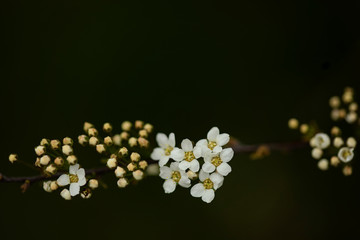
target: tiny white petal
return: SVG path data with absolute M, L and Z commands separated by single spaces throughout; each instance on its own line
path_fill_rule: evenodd
M 214 141 L 215 142 L 217 137 L 219 134 L 219 129 L 217 127 L 213 127 L 208 133 L 207 135 L 207 139 L 210 141 Z
M 163 133 L 158 133 L 156 136 L 156 140 L 159 146 L 163 148 L 166 148 L 168 143 L 168 139 L 166 135 Z
M 232 148 L 226 148 L 225 150 L 224 148 L 220 154 L 220 157 L 223 162 L 228 162 L 233 158 L 234 154 L 234 152 Z
M 225 134 L 222 134 L 218 135 L 216 141 L 219 146 L 223 146 L 227 144 L 229 142 L 230 138 L 229 134 L 223 133 Z
M 202 170 L 208 173 L 210 173 L 214 172 L 216 168 L 213 164 L 209 162 L 205 162 L 202 167 Z
M 78 184 L 81 186 L 84 186 L 86 183 L 87 182 L 85 177 L 81 177 L 83 178 L 79 178 Z
M 169 167 L 165 166 L 164 166 L 160 168 L 160 172 L 159 176 L 164 179 L 169 179 L 171 176 L 172 171 L 171 171 Z
M 189 179 L 186 177 L 182 177 L 179 182 L 179 185 L 185 188 L 189 188 L 191 186 L 191 182 L 190 179 Z
M 217 169 L 217 170 L 221 175 L 226 176 L 232 171 L 231 167 L 228 163 L 224 162 L 218 166 Z
M 206 190 L 205 191 L 205 192 L 202 197 L 202 200 L 207 203 L 210 203 L 212 200 L 213 202 L 213 200 L 215 196 L 215 191 L 212 189 L 208 189 Z
M 184 159 L 185 153 L 182 149 L 176 148 L 174 148 L 171 153 L 171 157 L 176 161 L 180 161 Z
M 217 173 L 212 173 L 210 176 L 210 180 L 216 185 L 218 185 L 224 181 L 224 178 L 221 174 Z
M 165 151 L 161 148 L 155 148 L 151 154 L 151 158 L 154 160 L 160 160 L 161 157 L 165 155 Z
M 165 181 L 163 185 L 163 186 L 165 193 L 170 193 L 174 192 L 174 191 L 176 188 L 176 183 L 171 179 L 169 179 Z
M 193 150 L 193 153 L 196 159 L 200 158 L 202 155 L 202 150 L 200 146 L 195 146 Z
M 198 161 L 198 160 L 195 159 L 191 161 L 190 164 L 191 166 L 189 167 L 191 171 L 196 172 L 198 172 L 200 167 L 200 165 Z
M 170 133 L 168 143 L 171 147 L 175 147 L 176 142 L 175 139 L 175 134 L 174 133 Z
M 179 171 L 180 170 L 179 167 L 179 162 L 172 162 L 170 165 L 170 169 L 173 171 Z
M 74 174 L 74 176 L 79 168 L 79 164 L 74 164 L 76 165 L 71 165 L 69 168 L 69 172 L 70 174 Z
M 159 165 L 161 168 L 163 165 L 164 167 L 165 163 L 166 165 L 169 160 L 170 159 L 169 156 L 163 156 L 160 158 Z
M 204 181 L 205 179 L 209 178 L 210 174 L 205 172 L 202 170 L 200 170 L 199 177 L 200 181 Z
M 182 170 L 187 170 L 189 167 L 190 169 L 191 163 L 185 160 L 183 161 L 181 161 L 179 165 L 179 168 Z
M 80 180 L 81 177 L 82 178 L 86 177 L 85 176 L 85 172 L 84 168 L 80 168 L 82 169 L 77 170 L 76 174 Z
M 216 146 L 213 150 L 212 152 L 216 154 L 220 153 L 222 151 L 222 147 L 220 146 Z
M 196 146 L 201 147 L 207 147 L 208 143 L 208 140 L 206 139 L 203 139 L 199 140 L 196 144 Z
M 181 148 L 186 152 L 194 151 L 193 150 L 193 146 L 192 142 L 188 139 L 184 139 L 181 144 Z
M 57 184 L 60 186 L 65 186 L 69 184 L 70 184 L 70 180 L 69 175 L 65 174 L 61 175 L 57 180 Z
M 202 197 L 205 191 L 205 189 L 203 185 L 204 184 L 199 183 L 195 185 L 191 188 L 190 192 L 193 197 Z
M 80 185 L 77 183 L 71 183 L 70 186 L 70 190 L 69 188 L 71 196 L 75 196 L 79 194 L 80 190 Z

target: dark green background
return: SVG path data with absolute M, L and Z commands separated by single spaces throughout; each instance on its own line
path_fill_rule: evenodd
M 327 1 L 139 1 L 18 1 L 2 1 L 1 56 L 4 62 L 0 67 L 1 83 L 0 92 L 2 141 L 0 171 L 10 175 L 22 175 L 30 172 L 18 166 L 12 166 L 7 162 L 8 153 L 17 152 L 23 159 L 32 163 L 35 158 L 33 150 L 42 137 L 59 138 L 66 136 L 76 137 L 81 132 L 83 120 L 99 125 L 107 121 L 119 126 L 122 121 L 140 119 L 153 123 L 159 131 L 176 133 L 178 141 L 183 138 L 201 139 L 213 125 L 247 143 L 294 140 L 298 136 L 287 129 L 287 119 L 294 115 L 305 121 L 317 119 L 326 130 L 330 126 L 328 98 L 348 85 L 359 88 L 359 5 L 352 1 L 337 1 L 332 4 Z M 49 194 L 35 186 L 24 195 L 19 192 L 17 184 L 0 184 L 0 239 L 40 238 L 63 239 L 260 239 L 348 239 L 359 234 L 359 164 L 355 164 L 354 176 L 343 177 L 340 168 L 325 172 L 319 172 L 307 149 L 286 155 L 278 153 L 260 161 L 250 161 L 247 155 L 236 156 L 232 161 L 233 170 L 211 205 L 191 197 L 188 189 L 182 189 L 170 195 L 163 194 L 161 179 L 153 178 L 125 190 L 115 188 L 115 178 L 109 177 L 109 190 L 98 190 L 91 200 L 64 201 L 56 194 Z M 86 167 L 92 166 L 86 159 L 80 159 Z

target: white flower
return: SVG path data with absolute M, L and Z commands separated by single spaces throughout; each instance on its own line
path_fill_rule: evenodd
M 175 147 L 175 137 L 174 133 L 170 133 L 169 137 L 162 133 L 158 133 L 156 137 L 157 142 L 159 146 L 159 147 L 154 149 L 150 157 L 154 160 L 159 161 L 159 166 L 161 167 L 165 165 L 169 160 L 172 156 L 171 157 L 172 152 Z
M 217 127 L 213 127 L 208 133 L 207 135 L 207 139 L 200 140 L 196 145 L 201 147 L 203 152 L 203 157 L 207 152 L 214 153 L 220 153 L 222 150 L 222 146 L 226 145 L 229 142 L 230 138 L 229 134 L 224 133 L 220 135 L 220 131 Z
M 43 188 L 45 191 L 50 193 L 51 191 L 52 193 L 51 185 L 51 181 L 46 181 L 44 182 L 43 183 Z
M 183 187 L 187 188 L 191 186 L 191 182 L 187 175 L 185 171 L 181 170 L 179 167 L 179 163 L 177 162 L 172 162 L 170 166 L 171 167 L 164 166 L 160 168 L 160 174 L 159 176 L 163 179 L 165 179 L 163 186 L 165 193 L 171 193 L 176 189 L 176 185 L 178 184 Z
M 179 161 L 180 161 L 179 167 L 180 169 L 185 171 L 185 170 L 189 169 L 194 172 L 198 172 L 200 167 L 199 161 L 197 159 L 201 157 L 202 153 L 201 146 L 195 146 L 194 148 L 192 142 L 188 139 L 184 139 L 181 144 L 181 149 L 179 148 L 175 148 L 172 152 L 172 156 L 174 160 Z
M 213 173 L 216 169 L 218 173 L 224 176 L 227 176 L 232 170 L 228 162 L 232 159 L 234 155 L 234 151 L 230 148 L 226 148 L 219 153 L 217 154 L 209 153 L 208 152 L 204 158 L 205 163 L 203 164 L 202 169 L 203 171 L 207 173 Z
M 318 133 L 311 139 L 310 143 L 312 147 L 316 147 L 321 149 L 325 149 L 330 146 L 331 141 L 328 135 L 324 133 Z
M 70 166 L 69 170 L 69 174 L 64 174 L 60 176 L 57 180 L 57 184 L 62 187 L 70 184 L 70 188 L 69 188 L 71 196 L 75 196 L 79 194 L 80 190 L 80 187 L 86 184 L 85 171 L 83 168 L 79 169 L 79 164 L 74 165 Z
M 344 147 L 340 149 L 338 153 L 338 156 L 340 160 L 346 163 L 352 160 L 354 156 L 354 151 L 353 153 L 354 149 L 352 148 Z
M 217 173 L 212 173 L 211 175 L 201 170 L 199 174 L 199 178 L 201 182 L 197 184 L 192 187 L 190 192 L 193 197 L 201 197 L 204 202 L 209 203 L 214 199 L 215 195 L 215 190 L 219 188 L 223 184 L 224 178 L 224 177 Z

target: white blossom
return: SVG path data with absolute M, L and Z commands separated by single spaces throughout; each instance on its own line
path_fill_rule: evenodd
M 156 136 L 156 140 L 159 146 L 159 147 L 154 149 L 150 157 L 154 160 L 159 161 L 159 166 L 161 167 L 165 165 L 169 160 L 172 156 L 172 152 L 175 147 L 175 137 L 174 133 L 170 133 L 169 137 L 162 133 L 158 133 Z
M 207 135 L 207 139 L 203 139 L 198 142 L 197 145 L 201 147 L 203 152 L 203 156 L 208 153 L 219 153 L 222 151 L 222 147 L 228 143 L 230 139 L 230 138 L 229 134 L 225 133 L 221 134 L 220 133 L 219 129 L 217 127 L 213 127 L 208 133 Z
M 312 147 L 316 147 L 321 149 L 325 149 L 328 148 L 331 143 L 331 141 L 328 135 L 324 133 L 319 133 L 315 135 L 310 141 Z
M 227 163 L 233 158 L 234 154 L 234 153 L 233 149 L 229 148 L 227 148 L 216 154 L 211 153 L 207 153 L 204 159 L 205 162 L 202 167 L 202 170 L 207 173 L 211 173 L 215 171 L 215 170 L 220 174 L 223 176 L 227 176 L 232 170 L 230 165 Z
M 172 162 L 170 166 L 171 167 L 164 166 L 160 168 L 160 174 L 159 176 L 163 179 L 165 179 L 163 186 L 165 193 L 171 193 L 175 191 L 177 183 L 178 184 L 185 188 L 187 188 L 191 186 L 191 182 L 187 175 L 185 171 L 181 170 L 179 167 L 179 163 L 177 162 Z
M 79 169 L 79 164 L 75 164 L 77 165 L 71 165 L 69 168 L 69 174 L 64 174 L 60 176 L 57 180 L 57 184 L 62 187 L 70 184 L 70 188 L 69 188 L 71 196 L 75 196 L 79 194 L 80 190 L 80 187 L 86 184 L 85 172 L 86 171 L 82 168 Z
M 180 169 L 185 171 L 185 170 L 189 169 L 194 172 L 198 172 L 200 167 L 199 161 L 197 159 L 201 157 L 202 153 L 201 146 L 195 146 L 194 148 L 192 142 L 188 139 L 184 139 L 181 144 L 181 149 L 179 148 L 175 148 L 172 152 L 172 156 L 174 160 L 179 161 L 180 161 L 179 167 Z
M 353 153 L 354 149 L 352 148 L 344 147 L 340 149 L 338 153 L 338 156 L 340 160 L 346 163 L 352 160 L 354 156 L 354 151 Z
M 201 197 L 204 202 L 209 203 L 214 199 L 215 195 L 215 190 L 222 186 L 224 180 L 223 176 L 217 173 L 212 173 L 211 175 L 201 170 L 199 174 L 199 178 L 201 182 L 197 184 L 192 187 L 190 192 L 193 197 Z

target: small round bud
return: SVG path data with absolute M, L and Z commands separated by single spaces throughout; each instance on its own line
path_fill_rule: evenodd
M 137 170 L 132 173 L 135 180 L 139 180 L 138 181 L 143 179 L 144 174 L 143 171 L 139 170 Z
M 141 158 L 140 154 L 136 152 L 133 152 L 130 157 L 131 161 L 138 162 Z
M 128 121 L 124 121 L 121 126 L 122 130 L 125 131 L 130 131 L 131 127 L 132 127 L 132 123 Z
M 105 123 L 103 126 L 103 131 L 107 133 L 110 133 L 111 132 L 113 128 L 111 124 L 109 123 Z
M 45 191 L 50 193 L 51 191 L 52 193 L 51 186 L 51 181 L 46 181 L 44 182 L 43 183 L 43 188 Z
M 119 151 L 119 153 L 121 156 L 125 156 L 128 155 L 128 149 L 126 147 L 122 147 Z
M 134 171 L 136 169 L 136 165 L 134 163 L 130 163 L 127 165 L 127 169 L 130 171 Z
M 342 97 L 343 102 L 346 103 L 351 103 L 353 100 L 353 92 L 350 92 L 348 91 L 344 93 Z
M 39 156 L 42 156 L 45 152 L 45 147 L 40 145 L 41 146 L 37 146 L 35 149 L 35 153 Z
M 55 174 L 55 173 L 57 169 L 55 166 L 56 165 L 51 164 L 50 165 L 46 167 L 45 171 L 50 174 Z
M 53 191 L 57 190 L 59 186 L 58 185 L 56 181 L 52 181 L 50 185 L 51 190 Z
M 329 167 L 329 163 L 327 159 L 321 159 L 318 163 L 318 167 L 319 169 L 325 171 L 326 169 L 327 171 Z
M 114 135 L 112 140 L 113 140 L 114 145 L 119 146 L 121 146 L 121 138 L 120 134 L 115 134 L 117 135 Z
M 95 146 L 97 147 L 96 148 L 97 152 L 101 154 L 102 153 L 106 152 L 105 146 L 103 144 L 99 144 Z
M 336 148 L 340 148 L 344 143 L 343 139 L 340 137 L 336 137 L 333 142 L 333 144 Z
M 143 160 L 139 162 L 139 167 L 144 170 L 147 168 L 148 164 L 145 160 Z
M 341 107 L 340 106 L 341 102 L 339 97 L 338 96 L 334 96 L 330 98 L 329 103 L 330 107 L 335 108 Z
M 144 122 L 140 120 L 136 120 L 138 121 L 135 121 L 135 128 L 138 129 L 142 129 L 144 126 Z
M 341 135 L 341 131 L 339 127 L 335 126 L 331 129 L 331 133 L 333 136 L 337 136 Z
M 351 124 L 357 122 L 355 121 L 359 118 L 358 117 L 356 112 L 352 112 L 348 113 L 346 117 L 346 121 Z
M 64 163 L 64 159 L 61 157 L 56 157 L 54 161 L 54 163 L 58 166 L 62 166 Z
M 195 180 L 198 176 L 196 173 L 190 170 L 187 172 L 187 174 L 188 178 L 192 180 Z
M 148 132 L 145 130 L 143 129 L 139 131 L 139 136 L 144 137 L 144 138 L 148 137 Z
M 18 160 L 18 155 L 16 154 L 10 154 L 9 156 L 9 160 L 12 164 L 13 163 Z
M 129 133 L 125 132 L 122 132 L 120 135 L 121 139 L 124 140 L 128 140 L 130 136 Z
M 62 197 L 66 200 L 71 200 L 71 195 L 68 189 L 63 189 L 60 194 L 61 196 Z
M 87 133 L 88 133 L 89 129 L 94 127 L 94 125 L 88 122 L 85 122 L 83 128 L 84 132 Z
M 92 195 L 91 189 L 90 189 L 86 188 L 88 189 L 83 190 L 80 195 L 82 195 L 80 196 L 84 199 L 89 199 Z
M 120 178 L 117 182 L 118 187 L 121 188 L 125 188 L 128 184 L 128 182 L 126 178 Z
M 92 137 L 94 137 L 98 136 L 98 133 L 97 129 L 93 128 L 90 128 L 88 131 L 88 135 Z
M 73 150 L 71 146 L 69 145 L 63 145 L 62 147 L 62 151 L 66 156 L 67 154 L 67 156 L 72 154 L 73 152 Z
M 37 158 L 34 164 L 36 167 L 41 167 L 40 160 L 40 158 Z
M 135 137 L 131 137 L 129 140 L 129 143 L 130 147 L 133 147 L 137 145 L 137 139 Z
M 309 130 L 309 126 L 306 124 L 301 124 L 300 127 L 300 131 L 302 134 L 306 134 Z
M 111 167 L 111 169 L 116 167 L 117 165 L 117 160 L 114 158 L 110 158 L 109 160 L 108 158 L 107 165 L 110 169 Z
M 45 155 L 41 157 L 40 160 L 40 164 L 44 166 L 48 165 L 50 163 L 51 159 L 48 155 Z
M 312 151 L 312 157 L 315 159 L 320 159 L 322 157 L 323 153 L 322 149 L 318 148 L 314 148 Z
M 293 118 L 292 118 L 288 121 L 288 125 L 290 129 L 297 129 L 299 125 L 299 121 L 297 119 Z
M 69 145 L 72 146 L 73 144 L 73 140 L 69 137 L 65 137 L 63 140 L 63 144 L 65 145 Z
M 338 109 L 333 109 L 331 112 L 331 119 L 334 121 L 338 121 L 340 118 L 340 110 Z
M 60 148 L 61 144 L 61 142 L 59 140 L 55 139 L 53 140 L 51 140 L 50 144 L 52 149 L 57 150 Z
M 78 141 L 80 145 L 85 146 L 88 144 L 89 140 L 88 136 L 84 135 L 80 135 L 79 137 L 78 135 Z
M 344 109 L 340 109 L 339 112 L 339 117 L 340 119 L 344 119 L 346 116 L 346 110 Z
M 336 167 L 337 166 L 340 164 L 340 161 L 338 157 L 334 156 L 333 156 L 330 161 L 332 166 Z
M 116 177 L 121 178 L 119 177 L 124 177 L 124 176 L 126 173 L 125 169 L 123 169 L 123 168 L 118 166 L 115 171 L 115 173 Z
M 346 166 L 345 165 L 343 169 L 343 173 L 345 176 L 349 176 L 352 175 L 352 167 L 348 165 L 347 165 Z
M 138 142 L 140 146 L 140 147 L 147 148 L 149 145 L 149 141 L 146 139 L 142 137 L 140 137 L 138 138 Z
M 91 189 L 94 189 L 98 188 L 99 185 L 98 180 L 94 179 L 90 179 L 88 184 Z
M 158 176 L 160 171 L 159 170 L 159 165 L 157 164 L 151 164 L 147 167 L 146 171 L 149 176 Z
M 354 102 L 349 105 L 349 110 L 353 112 L 357 111 L 358 109 L 358 104 Z
M 92 146 L 96 146 L 99 142 L 98 138 L 94 137 L 91 137 L 89 140 L 89 145 Z
M 42 146 L 46 146 L 50 145 L 50 140 L 45 138 L 44 138 L 40 141 L 40 145 Z
M 357 144 L 357 142 L 355 138 L 351 137 L 350 136 L 347 140 L 347 146 L 351 148 L 355 148 Z
M 151 124 L 147 123 L 146 125 L 145 123 L 144 129 L 149 133 L 151 133 L 153 130 L 153 126 Z
M 109 136 L 108 136 L 104 138 L 104 141 L 105 145 L 109 146 L 113 145 L 113 141 L 111 137 Z
M 71 165 L 73 165 L 77 163 L 77 157 L 75 155 L 71 155 L 67 157 L 67 162 Z

